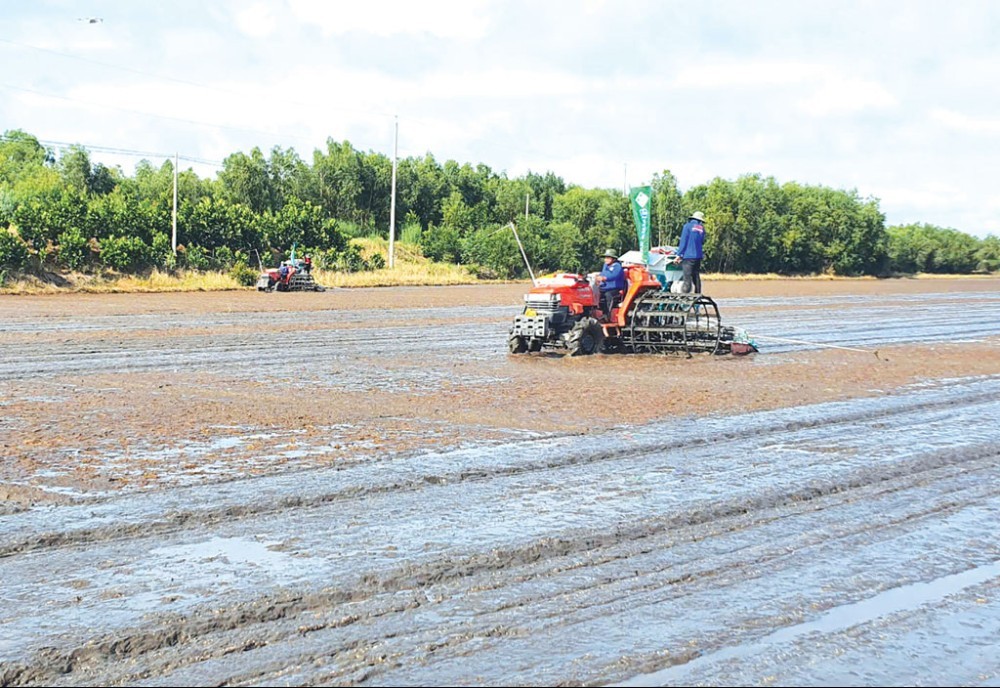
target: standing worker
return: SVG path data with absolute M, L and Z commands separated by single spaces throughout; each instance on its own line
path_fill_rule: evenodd
M 609 248 L 604 255 L 604 266 L 596 279 L 600 286 L 600 301 L 602 309 L 606 314 L 610 314 L 615 304 L 619 301 L 625 286 L 625 280 L 624 271 L 616 253 Z
M 703 256 L 703 245 L 705 233 L 703 212 L 697 211 L 690 216 L 688 221 L 683 227 L 674 263 L 681 263 L 683 274 L 683 293 L 691 293 L 692 287 L 696 294 L 701 294 L 700 266 Z

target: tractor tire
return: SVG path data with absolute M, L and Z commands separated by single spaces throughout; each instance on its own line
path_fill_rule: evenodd
M 566 344 L 569 356 L 590 355 L 599 352 L 603 348 L 604 332 L 600 324 L 594 318 L 584 318 L 577 322 L 569 334 Z
M 528 352 L 528 344 L 523 336 L 511 335 L 508 340 L 508 347 L 511 354 L 522 354 Z

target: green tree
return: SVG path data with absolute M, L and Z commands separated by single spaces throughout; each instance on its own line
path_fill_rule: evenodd
M 414 213 L 419 220 L 423 229 L 427 229 L 430 224 L 442 224 L 442 202 L 447 197 L 448 184 L 441 167 L 430 153 L 420 159 L 406 158 L 398 163 L 397 176 L 397 195 L 402 204 L 397 209 L 397 214 L 401 212 L 405 215 L 410 212 Z
M 541 243 L 543 250 L 536 254 L 539 268 L 553 271 L 582 272 L 588 272 L 592 270 L 597 259 L 591 256 L 584 259 L 584 243 L 578 228 L 570 222 L 551 222 L 544 227 L 544 234 Z
M 337 143 L 332 138 L 327 140 L 326 152 L 314 151 L 313 166 L 316 177 L 320 204 L 329 216 L 334 219 L 358 223 L 361 215 L 359 211 L 359 200 L 362 192 L 361 165 L 360 157 L 348 141 Z
M 12 186 L 25 177 L 32 176 L 42 168 L 52 163 L 54 159 L 52 152 L 40 144 L 37 138 L 19 129 L 6 130 L 0 140 L 0 186 Z
M 551 172 L 546 172 L 543 176 L 529 171 L 525 177 L 525 181 L 531 189 L 531 196 L 532 212 L 542 215 L 543 220 L 550 221 L 554 219 L 554 206 L 556 197 L 566 193 L 567 188 L 563 179 Z
M 270 248 L 283 254 L 288 252 L 294 243 L 303 248 L 307 247 L 322 250 L 343 250 L 347 244 L 345 237 L 337 230 L 337 222 L 327 217 L 320 206 L 291 198 L 278 213 L 267 212 L 261 218 L 264 243 Z
M 524 272 L 522 257 L 513 234 L 510 230 L 492 226 L 476 230 L 466 239 L 463 252 L 463 262 L 475 264 L 488 268 L 496 277 L 507 279 L 512 278 Z
M 657 245 L 665 245 L 671 243 L 675 237 L 679 237 L 680 230 L 686 220 L 683 209 L 683 197 L 680 191 L 675 177 L 669 170 L 665 170 L 660 174 L 655 174 L 651 183 L 652 191 L 651 227 L 653 239 Z
M 539 199 L 533 199 L 531 186 L 523 179 L 510 180 L 505 177 L 495 177 L 492 183 L 491 196 L 495 199 L 491 216 L 489 221 L 501 224 L 524 221 L 526 202 L 527 200 L 530 213 L 540 218 L 544 217 L 544 205 L 539 204 Z
M 420 242 L 423 254 L 434 261 L 456 263 L 461 262 L 463 242 L 459 230 L 453 226 L 447 225 L 438 226 L 432 224 L 425 230 L 421 231 L 421 238 Z
M 275 210 L 277 206 L 275 189 L 272 188 L 267 162 L 259 148 L 254 147 L 249 156 L 241 152 L 230 155 L 223 162 L 223 168 L 218 175 L 221 188 L 222 200 L 232 204 L 243 204 L 256 213 L 262 213 L 267 210 Z
M 993 235 L 988 235 L 981 243 L 975 254 L 976 266 L 976 270 L 980 272 L 994 272 L 1000 270 L 1000 237 Z
M 82 231 L 87 225 L 87 202 L 83 193 L 72 187 L 67 187 L 60 190 L 56 196 L 39 196 L 20 201 L 14 209 L 12 220 L 23 240 L 37 249 L 41 249 L 49 242 L 55 242 L 60 233 L 70 230 Z
M 943 228 L 927 224 L 917 223 L 908 225 L 889 227 L 888 232 L 888 245 L 889 267 L 893 272 L 912 273 L 916 272 L 965 274 L 974 271 L 982 261 L 980 253 L 983 243 L 971 236 L 950 228 Z

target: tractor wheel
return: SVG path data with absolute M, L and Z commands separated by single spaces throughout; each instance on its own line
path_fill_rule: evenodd
M 567 340 L 567 347 L 569 355 L 573 356 L 584 355 L 591 355 L 600 351 L 603 345 L 604 335 L 603 328 L 594 318 L 582 318 L 572 329 Z
M 542 350 L 543 341 L 537 338 L 531 338 L 528 343 L 528 352 L 538 352 Z
M 510 335 L 508 342 L 508 347 L 511 354 L 522 354 L 528 351 L 528 344 L 523 337 L 515 335 Z

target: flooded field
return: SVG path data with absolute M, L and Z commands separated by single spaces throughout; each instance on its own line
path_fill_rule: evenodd
M 726 322 L 759 337 L 761 353 L 748 357 L 507 355 L 506 333 L 524 285 L 335 291 L 318 294 L 187 294 L 0 298 L 0 628 L 0 685 L 999 685 L 1000 665 L 1000 279 L 976 280 L 708 283 Z

